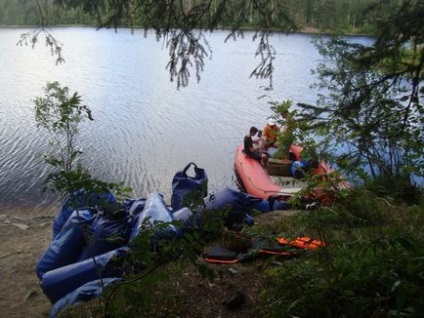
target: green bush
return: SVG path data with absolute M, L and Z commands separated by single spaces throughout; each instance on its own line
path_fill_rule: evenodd
M 262 305 L 264 309 L 264 317 L 418 317 L 424 310 L 424 301 L 421 296 L 424 291 L 424 261 L 423 206 L 394 206 L 389 201 L 378 199 L 366 192 L 358 192 L 355 200 L 348 200 L 339 206 L 330 208 L 323 208 L 311 213 L 300 214 L 298 220 L 306 229 L 310 228 L 322 233 L 327 246 L 316 251 L 304 254 L 299 258 L 284 262 L 279 267 L 268 270 L 270 285 L 262 294 Z

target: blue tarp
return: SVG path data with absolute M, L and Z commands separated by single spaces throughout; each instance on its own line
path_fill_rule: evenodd
M 290 208 L 290 205 L 286 202 L 270 201 L 259 198 L 257 198 L 243 192 L 226 187 L 223 189 L 204 199 L 206 209 L 209 210 L 213 209 L 220 210 L 227 208 L 229 211 L 226 221 L 226 226 L 231 229 L 238 226 L 243 223 L 252 226 L 253 224 L 253 218 L 251 214 L 254 209 L 261 212 L 268 212 L 276 210 L 286 210 Z
M 111 278 L 105 278 L 101 280 L 97 280 L 91 281 L 85 284 L 71 292 L 57 301 L 52 307 L 50 313 L 49 318 L 55 318 L 64 308 L 70 307 L 79 303 L 88 301 L 101 295 L 105 288 L 109 286 L 122 280 L 122 278 L 113 277 Z
M 88 259 L 83 261 L 70 264 L 50 271 L 44 274 L 41 281 L 41 287 L 46 295 L 53 304 L 69 293 L 80 287 L 88 282 L 96 280 L 100 277 L 104 278 L 113 277 L 122 277 L 123 273 L 123 260 L 129 250 L 126 248 L 120 248 L 98 256 L 93 259 Z
M 85 246 L 85 236 L 84 238 L 85 228 L 89 227 L 96 216 L 92 210 L 82 210 L 80 211 L 76 210 L 71 215 L 64 225 L 61 230 L 51 243 L 36 265 L 36 272 L 39 279 L 47 272 L 78 261 L 79 258 Z
M 74 198 L 68 197 L 53 224 L 53 240 L 37 264 L 36 272 L 41 281 L 43 290 L 54 305 L 51 312 L 51 318 L 64 308 L 74 304 L 100 295 L 102 289 L 97 280 L 101 276 L 105 285 L 122 278 L 122 259 L 131 247 L 131 243 L 146 226 L 153 230 L 159 223 L 164 223 L 152 237 L 152 244 L 165 237 L 179 238 L 184 231 L 201 226 L 203 213 L 214 213 L 219 210 L 228 209 L 229 213 L 225 221 L 227 228 L 233 228 L 242 224 L 253 225 L 254 220 L 251 214 L 253 210 L 264 212 L 289 209 L 290 205 L 285 202 L 264 200 L 227 187 L 207 197 L 207 176 L 204 170 L 191 163 L 185 169 L 177 173 L 173 181 L 172 208 L 168 208 L 161 193 L 153 192 L 147 198 L 133 199 L 127 198 L 121 203 L 117 203 L 114 194 L 108 193 L 91 197 L 90 206 L 105 205 L 109 204 L 123 208 L 118 215 L 101 213 L 102 210 L 87 207 L 86 199 L 77 201 L 80 209 L 71 210 L 75 205 Z M 194 195 L 203 202 L 194 212 L 183 204 L 192 200 Z M 187 176 L 187 168 L 195 167 L 195 177 Z M 170 223 L 176 220 L 182 221 L 182 227 L 178 228 Z M 82 190 L 75 193 L 87 198 L 87 193 Z
M 95 193 L 90 193 L 83 189 L 82 189 L 72 194 L 68 195 L 64 200 L 62 207 L 55 219 L 53 225 L 53 238 L 55 238 L 59 233 L 63 226 L 71 215 L 74 210 L 86 210 L 95 207 L 104 203 L 112 203 L 116 202 L 116 198 L 113 194 L 108 191 L 104 193 L 99 194 Z
M 140 214 L 136 215 L 136 220 L 130 235 L 130 242 L 139 234 L 142 229 L 142 226 L 146 226 L 154 227 L 158 222 L 163 223 L 171 223 L 174 219 L 170 209 L 166 205 L 163 198 L 163 195 L 158 192 L 152 192 L 146 201 L 143 209 Z M 167 231 L 171 232 L 176 234 L 177 230 L 173 225 L 169 225 Z
M 177 172 L 174 177 L 172 181 L 172 191 L 171 204 L 173 209 L 176 210 L 188 205 L 186 205 L 188 201 L 202 200 L 208 193 L 208 177 L 204 169 L 198 167 L 195 163 L 191 162 L 182 170 Z M 195 174 L 192 176 L 187 173 L 192 166 Z
M 127 245 L 131 229 L 130 224 L 130 216 L 128 213 L 121 218 L 117 219 L 112 219 L 108 217 L 97 215 L 92 222 L 87 232 L 87 242 L 79 258 L 79 261 L 87 259 L 107 252 L 122 246 Z
M 222 209 L 228 206 L 232 207 L 231 208 L 231 212 L 237 213 L 240 212 L 249 213 L 254 209 L 263 212 L 268 212 L 278 210 L 285 210 L 290 209 L 291 205 L 286 202 L 282 201 L 276 201 L 264 200 L 264 199 L 255 197 L 243 192 L 226 187 L 223 189 L 204 199 L 205 203 L 207 209 Z

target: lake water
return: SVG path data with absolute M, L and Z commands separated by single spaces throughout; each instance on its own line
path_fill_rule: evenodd
M 312 42 L 311 35 L 274 35 L 272 40 L 277 52 L 275 63 L 274 88 L 273 92 L 265 92 L 262 87 L 269 83 L 248 77 L 260 60 L 254 57 L 258 42 L 252 42 L 251 33 L 246 33 L 244 39 L 223 43 L 227 33 L 221 30 L 208 36 L 213 52 L 211 60 L 207 59 L 200 83 L 196 82 L 193 69 L 189 87 L 179 89 L 170 81 L 167 69 L 168 53 L 162 42 L 157 42 L 153 33 L 144 38 L 144 31 L 117 30 L 99 30 L 73 27 L 51 29 L 54 36 L 64 44 L 63 53 L 66 62 L 58 65 L 42 41 L 34 48 L 16 45 L 20 35 L 30 29 L 0 29 L 0 212 L 16 207 L 33 208 L 58 203 L 57 195 L 47 195 L 41 191 L 48 171 L 40 156 L 48 147 L 49 136 L 36 128 L 33 112 L 35 98 L 43 95 L 43 88 L 47 82 L 58 81 L 80 95 L 92 111 L 95 121 L 82 125 L 78 142 L 83 150 L 83 163 L 95 177 L 111 182 L 122 181 L 133 189 L 132 198 L 145 197 L 154 190 L 164 194 L 166 201 L 170 201 L 172 177 L 191 161 L 205 169 L 209 177 L 209 191 L 213 192 L 226 186 L 237 187 L 233 169 L 233 157 L 235 149 L 251 125 L 262 127 L 267 116 L 271 115 L 269 101 L 290 99 L 295 102 L 315 103 L 317 92 L 308 88 L 316 79 L 310 74 L 320 61 L 320 57 Z M 270 98 L 258 98 L 266 93 Z

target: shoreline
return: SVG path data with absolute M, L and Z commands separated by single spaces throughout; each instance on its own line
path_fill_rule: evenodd
M 297 34 L 313 35 L 330 36 L 335 34 L 352 37 L 366 37 L 373 38 L 373 34 L 359 33 L 350 32 L 342 33 L 336 33 L 336 31 L 320 31 L 319 29 L 311 27 L 304 27 L 294 32 L 287 32 L 280 30 L 272 30 L 271 33 L 280 33 L 288 35 Z M 93 28 L 97 30 L 103 29 L 107 29 L 106 27 L 100 28 L 96 25 L 76 24 L 59 24 L 57 25 L 51 25 L 47 26 L 51 29 L 58 28 Z M 36 25 L 0 25 L 0 29 L 13 29 L 26 28 L 30 29 L 35 30 L 40 27 Z M 139 26 L 130 27 L 128 26 L 120 26 L 115 29 L 117 30 L 122 29 L 154 31 L 154 29 L 150 28 L 147 29 Z M 232 29 L 227 27 L 217 27 L 215 30 L 211 31 L 207 29 L 195 29 L 197 30 L 201 30 L 204 32 L 223 31 L 232 31 Z M 240 31 L 244 32 L 253 32 L 258 31 L 253 28 L 245 27 L 240 27 Z
M 54 218 L 52 216 L 20 217 L 0 214 L 0 279 L 3 283 L 3 287 L 0 291 L 0 312 L 2 317 L 15 318 L 26 318 L 30 317 L 39 318 L 48 318 L 52 307 L 52 305 L 40 286 L 40 282 L 35 272 L 35 268 L 40 258 L 48 247 L 51 242 L 53 233 L 52 228 Z M 256 220 L 258 225 L 269 222 L 273 223 L 282 217 L 291 216 L 299 211 L 291 210 L 293 211 L 276 211 L 260 215 Z M 218 302 L 214 309 L 220 309 L 222 305 Z M 222 294 L 219 294 L 216 299 L 222 299 Z M 228 291 L 228 288 L 224 288 L 223 291 Z M 249 305 L 245 307 L 249 310 Z
M 50 244 L 52 237 L 52 227 L 54 216 L 49 216 L 44 211 L 34 215 L 28 215 L 27 210 L 17 208 L 6 213 L 0 211 L 0 279 L 3 283 L 0 293 L 0 312 L 2 317 L 19 318 L 32 317 L 41 318 L 48 317 L 51 309 L 50 302 L 41 289 L 35 270 L 36 265 L 39 259 Z
M 46 204 L 40 204 L 32 206 L 28 204 L 22 205 L 23 204 L 10 207 L 0 207 L 0 215 L 6 215 L 14 217 L 22 217 L 30 219 L 43 218 L 54 218 L 59 211 L 60 207 L 60 203 L 50 203 Z

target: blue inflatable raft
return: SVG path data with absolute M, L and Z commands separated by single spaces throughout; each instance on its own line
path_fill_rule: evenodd
M 289 209 L 290 205 L 285 202 L 263 200 L 233 189 L 225 188 L 215 193 L 207 195 L 207 174 L 195 165 L 196 176 L 188 177 L 186 168 L 177 174 L 173 181 L 172 207 L 167 207 L 161 193 L 153 192 L 147 198 L 127 199 L 119 203 L 113 194 L 107 191 L 103 194 L 89 195 L 84 190 L 78 191 L 67 198 L 53 223 L 53 240 L 37 263 L 35 270 L 42 289 L 53 305 L 50 317 L 53 318 L 60 311 L 80 301 L 88 300 L 99 295 L 107 285 L 120 281 L 124 275 L 123 262 L 131 250 L 134 239 L 146 228 L 153 229 L 152 244 L 164 237 L 180 238 L 185 231 L 190 231 L 202 226 L 202 213 L 212 213 L 224 209 L 229 212 L 223 222 L 229 229 L 238 229 L 246 225 L 250 226 L 254 224 L 253 211 L 266 212 Z M 174 221 L 180 221 L 178 228 Z M 101 276 L 102 284 L 98 284 Z M 193 199 L 197 203 L 192 205 Z M 193 192 L 197 197 L 193 198 Z

